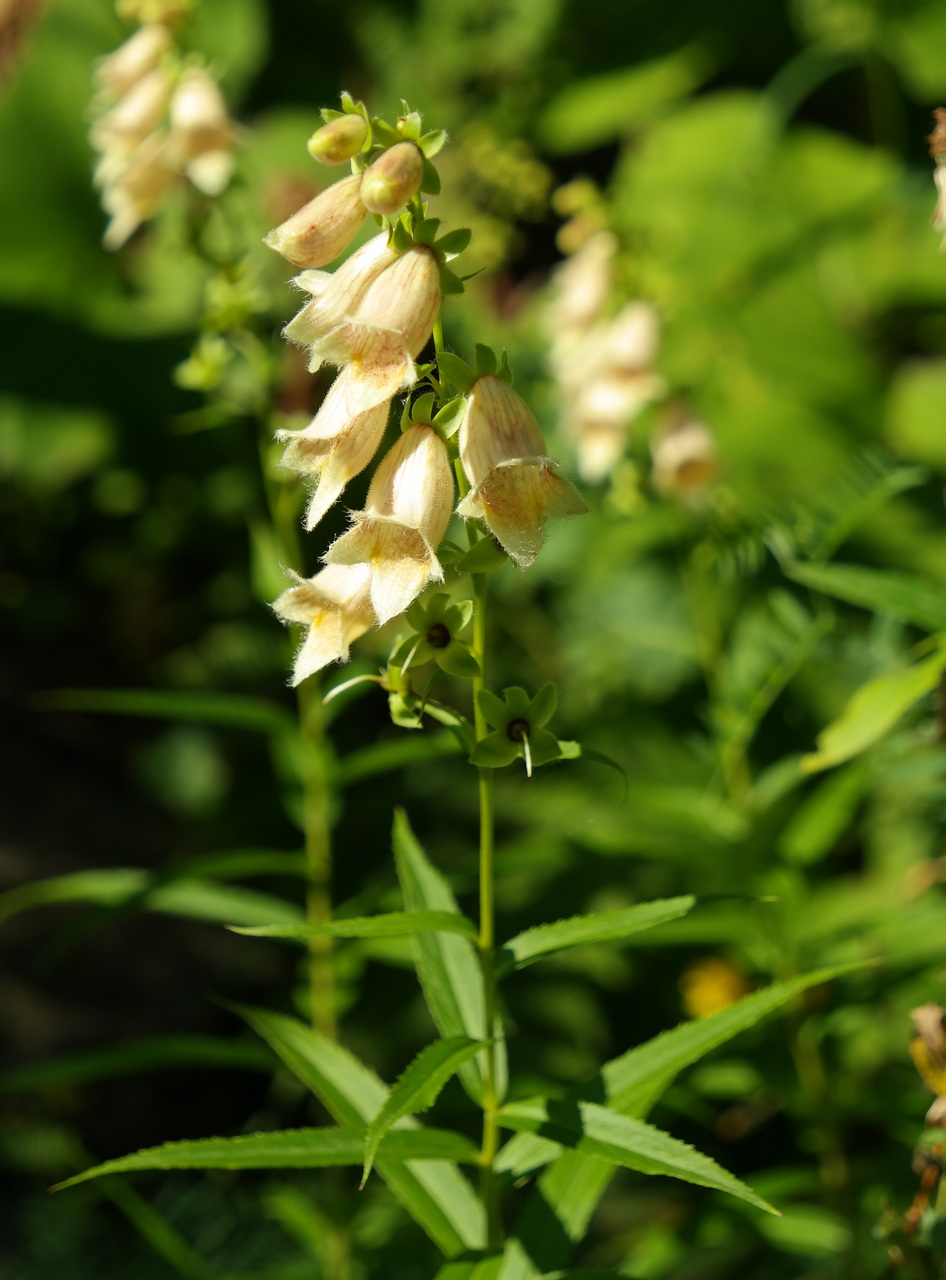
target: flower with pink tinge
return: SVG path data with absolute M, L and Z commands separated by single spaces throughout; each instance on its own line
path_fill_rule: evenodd
M 443 573 L 435 552 L 449 523 L 453 500 L 453 477 L 446 447 L 434 428 L 425 423 L 410 425 L 381 462 L 373 478 L 364 510 L 353 513 L 354 527 L 335 542 L 325 556 L 326 565 L 369 565 L 371 576 L 370 599 L 379 624 L 403 612 L 431 581 L 442 581 Z
M 459 438 L 460 457 L 472 489 L 456 509 L 464 519 L 481 518 L 511 558 L 523 569 L 533 562 L 544 541 L 545 517 L 584 514 L 588 508 L 573 484 L 558 474 L 556 464 L 548 457 L 542 433 L 523 400 L 500 378 L 486 374 L 475 381 L 467 399 L 467 406 Z
M 306 268 L 318 268 L 332 261 L 347 247 L 367 216 L 367 209 L 360 197 L 361 174 L 352 174 L 330 186 L 263 238 L 265 243 L 295 265 Z
M 293 284 L 309 293 L 312 297 L 283 330 L 284 336 L 298 345 L 310 347 L 338 327 L 354 313 L 368 289 L 381 274 L 396 261 L 397 253 L 388 246 L 388 233 L 382 233 L 363 245 L 335 271 L 307 270 L 294 278 Z
M 341 494 L 348 482 L 368 465 L 380 445 L 387 421 L 390 397 L 383 389 L 378 393 L 349 366 L 339 375 L 309 426 L 299 431 L 280 430 L 275 438 L 286 446 L 281 462 L 282 466 L 319 478 L 308 506 L 305 519 L 306 528 L 311 530 Z
M 376 622 L 369 595 L 370 571 L 366 565 L 328 566 L 308 580 L 293 573 L 294 584 L 279 596 L 272 606 L 282 621 L 307 625 L 309 629 L 295 657 L 291 682 L 293 687 L 331 662 L 348 660 L 350 643 L 365 633 Z

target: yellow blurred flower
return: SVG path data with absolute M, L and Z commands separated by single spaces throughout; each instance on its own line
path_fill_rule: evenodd
M 682 974 L 679 984 L 684 1012 L 691 1018 L 703 1018 L 726 1008 L 748 993 L 749 987 L 744 975 L 730 962 L 719 956 L 711 956 L 693 962 Z

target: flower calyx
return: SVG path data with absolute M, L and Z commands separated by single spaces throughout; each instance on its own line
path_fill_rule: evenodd
M 543 727 L 551 719 L 557 704 L 557 694 L 554 684 L 546 683 L 531 699 L 520 686 L 504 689 L 502 698 L 487 690 L 481 690 L 477 696 L 478 709 L 493 731 L 478 741 L 470 755 L 470 762 L 478 767 L 502 768 L 519 758 L 524 760 L 527 776 L 531 777 L 533 768 L 565 758 L 571 754 L 555 736 Z
M 433 661 L 441 671 L 460 678 L 473 679 L 480 674 L 479 665 L 471 651 L 468 633 L 472 612 L 472 601 L 455 601 L 443 593 L 437 593 L 422 601 L 415 601 L 406 612 L 406 619 L 413 631 L 400 641 L 392 655 L 391 662 L 406 673 L 409 668 L 419 666 Z
M 436 256 L 440 272 L 440 292 L 445 295 L 458 295 L 464 292 L 464 282 L 448 265 L 467 248 L 472 237 L 472 231 L 464 226 L 440 234 L 441 219 L 426 217 L 426 205 L 420 208 L 421 217 L 409 210 L 401 217 L 392 229 L 391 244 L 396 251 L 401 252 L 416 244 L 422 244 L 430 248 Z

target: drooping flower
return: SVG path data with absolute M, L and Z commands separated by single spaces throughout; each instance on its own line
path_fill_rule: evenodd
M 363 295 L 353 315 L 313 344 L 310 369 L 318 368 L 322 362 L 340 365 L 352 364 L 374 379 L 384 376 L 391 384 L 391 395 L 413 383 L 416 377 L 413 361 L 429 338 L 440 307 L 439 265 L 434 251 L 422 244 L 412 244 L 375 278 Z
M 165 195 L 177 178 L 177 173 L 171 161 L 166 134 L 161 131 L 156 131 L 143 140 L 134 150 L 128 159 L 117 165 L 114 173 L 104 168 L 97 170 L 96 178 L 103 174 L 102 207 L 111 217 L 103 238 L 105 247 L 112 250 L 120 248 L 141 224 L 151 218 L 157 211 Z
M 178 168 L 205 195 L 217 195 L 227 186 L 235 166 L 232 151 L 235 133 L 223 96 L 217 84 L 207 71 L 201 68 L 192 68 L 183 75 L 174 90 L 170 104 L 170 128 L 169 145 Z
M 295 265 L 306 268 L 318 268 L 332 261 L 347 247 L 367 215 L 367 209 L 360 197 L 361 174 L 352 174 L 330 186 L 263 238 L 265 243 Z
M 382 233 L 366 243 L 332 273 L 316 270 L 308 270 L 295 277 L 293 284 L 312 295 L 311 299 L 284 329 L 284 337 L 302 346 L 312 346 L 352 315 L 368 289 L 383 271 L 394 263 L 398 254 L 388 246 L 388 234 Z
M 172 46 L 172 36 L 166 27 L 158 23 L 149 23 L 135 32 L 117 49 L 100 60 L 96 66 L 94 74 L 96 83 L 104 93 L 114 98 L 125 93 L 148 73 L 156 68 L 165 53 Z
M 583 514 L 588 510 L 576 488 L 559 474 L 555 463 L 548 457 L 545 442 L 537 423 L 522 399 L 499 377 L 486 374 L 475 381 L 469 395 L 459 438 L 460 457 L 472 489 L 456 509 L 463 518 L 482 518 L 504 549 L 521 568 L 530 566 L 544 542 L 544 522 L 547 517 Z
M 678 410 L 668 421 L 652 441 L 651 448 L 653 460 L 652 482 L 655 488 L 665 496 L 678 498 L 691 503 L 701 498 L 716 475 L 719 468 L 715 441 L 707 426 L 691 414 Z
M 284 621 L 305 624 L 309 629 L 295 657 L 291 685 L 296 685 L 331 662 L 347 660 L 351 642 L 365 633 L 376 622 L 369 597 L 370 569 L 364 565 L 327 566 L 309 580 L 293 574 L 294 584 L 279 596 L 271 607 Z
M 313 493 L 305 517 L 306 528 L 311 530 L 341 494 L 348 482 L 368 465 L 377 450 L 383 436 L 387 420 L 390 398 L 384 386 L 374 393 L 369 382 L 357 376 L 357 371 L 350 366 L 338 376 L 309 426 L 300 431 L 278 430 L 275 438 L 286 445 L 280 465 L 318 478 L 317 487 Z
M 324 558 L 328 565 L 346 566 L 367 565 L 370 570 L 370 599 L 379 624 L 403 612 L 430 581 L 442 581 L 443 574 L 436 552 L 450 518 L 453 499 L 453 478 L 446 447 L 434 428 L 425 424 L 410 425 L 380 463 L 369 488 L 365 510 L 353 513 L 354 527 L 335 542 Z

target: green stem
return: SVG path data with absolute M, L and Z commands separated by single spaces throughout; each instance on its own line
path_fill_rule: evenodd
M 487 1219 L 487 1248 L 490 1253 L 500 1252 L 502 1240 L 498 1186 L 493 1166 L 499 1143 L 499 1129 L 495 1118 L 499 1103 L 496 1078 L 495 1026 L 497 1015 L 497 998 L 495 973 L 494 880 L 494 809 L 493 770 L 480 767 L 478 772 L 480 827 L 479 874 L 480 904 L 480 926 L 478 945 L 484 992 L 484 1037 L 489 1044 L 484 1054 L 483 1085 L 483 1130 L 480 1156 L 481 1172 L 481 1195 Z M 477 742 L 486 737 L 489 730 L 479 706 L 477 694 L 486 687 L 486 603 L 488 579 L 485 574 L 473 574 L 472 578 L 474 599 L 473 652 L 479 664 L 479 674 L 474 681 L 474 721 Z
M 321 686 L 314 675 L 300 685 L 297 694 L 301 778 L 303 790 L 303 824 L 306 861 L 306 918 L 310 924 L 328 923 L 332 914 L 331 891 L 332 858 L 330 817 L 331 793 L 325 721 Z M 270 426 L 264 421 L 265 435 L 260 436 L 260 461 L 270 518 L 280 561 L 284 564 L 299 564 L 302 559 L 298 533 L 298 495 L 293 486 L 275 483 L 269 474 L 268 457 Z M 308 939 L 308 977 L 311 1023 L 314 1029 L 331 1039 L 337 1038 L 332 940 L 324 936 Z

